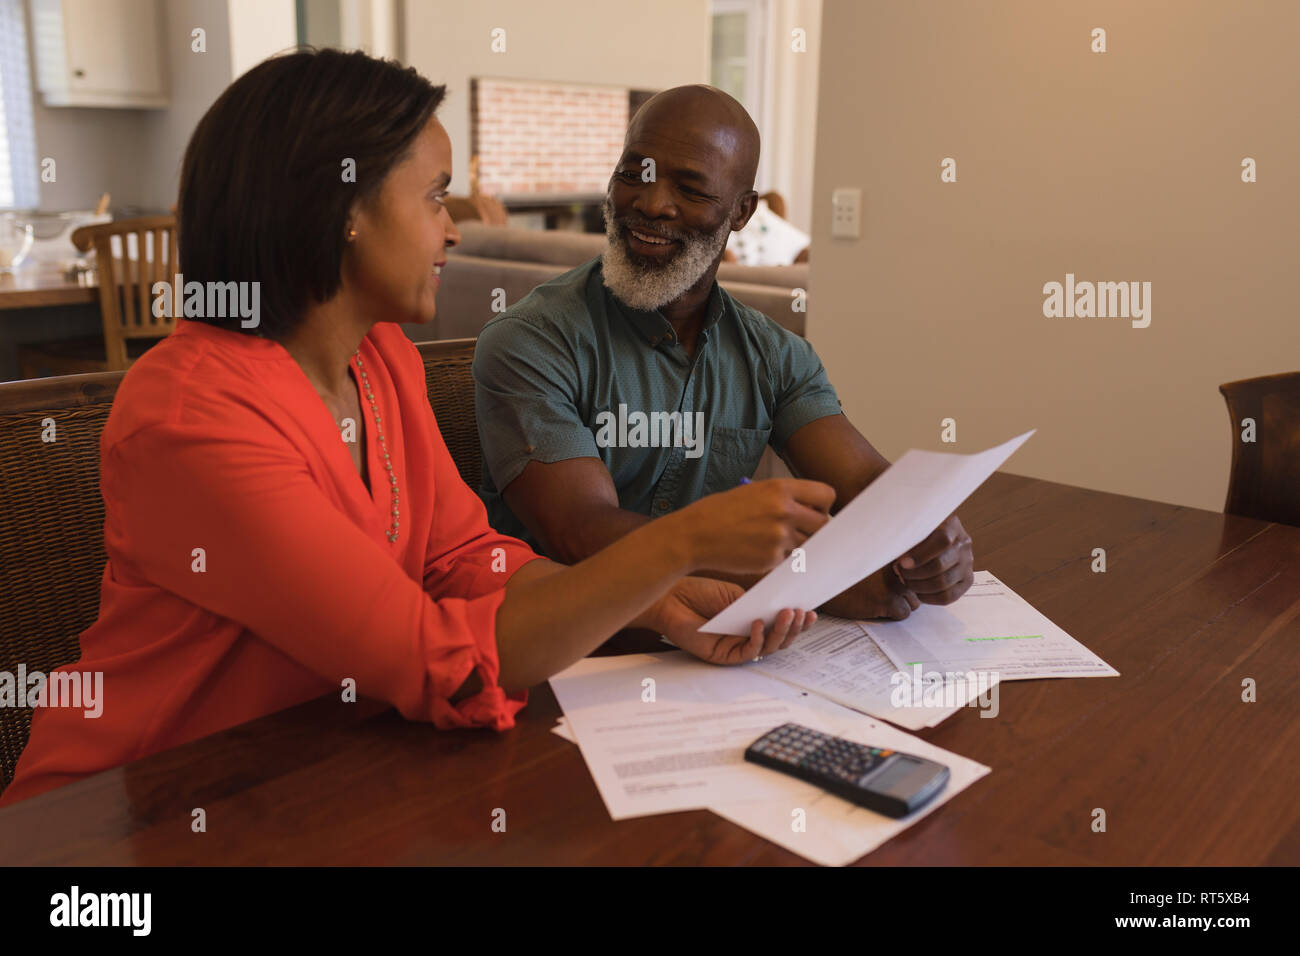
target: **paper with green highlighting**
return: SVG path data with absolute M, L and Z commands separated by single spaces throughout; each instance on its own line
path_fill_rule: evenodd
M 976 571 L 973 587 L 960 599 L 948 606 L 923 605 L 905 620 L 897 622 L 863 622 L 863 626 L 892 663 L 903 671 L 920 675 L 977 672 L 996 673 L 998 681 L 1043 678 L 1118 676 L 1118 672 L 1038 611 L 988 571 Z

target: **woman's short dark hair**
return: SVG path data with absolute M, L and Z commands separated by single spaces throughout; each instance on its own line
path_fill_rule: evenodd
M 311 302 L 324 302 L 339 291 L 348 217 L 354 202 L 374 198 L 388 172 L 402 160 L 443 99 L 446 87 L 433 85 L 412 68 L 357 52 L 304 49 L 265 60 L 232 83 L 202 117 L 190 140 L 182 163 L 177 217 L 180 267 L 185 283 L 259 282 L 259 326 L 243 329 L 240 316 L 191 316 L 215 325 L 276 339 L 293 329 Z

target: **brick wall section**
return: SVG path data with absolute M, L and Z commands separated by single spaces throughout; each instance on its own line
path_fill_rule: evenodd
M 628 88 L 475 78 L 472 82 L 471 127 L 472 151 L 479 156 L 480 189 L 494 196 L 540 195 L 559 193 L 604 194 L 620 154 L 629 116 L 629 92 Z

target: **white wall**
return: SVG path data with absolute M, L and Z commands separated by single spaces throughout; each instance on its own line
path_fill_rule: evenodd
M 295 47 L 297 42 L 295 5 L 293 0 L 229 0 L 229 17 L 231 78 L 237 78 L 254 66 L 276 53 Z
M 296 45 L 296 25 L 293 0 L 170 0 L 165 6 L 164 39 L 172 62 L 170 108 L 154 113 L 148 132 L 148 158 L 146 169 L 150 205 L 163 210 L 175 203 L 179 185 L 180 166 L 186 146 L 199 120 L 221 93 L 237 77 L 267 57 Z M 200 26 L 205 30 L 206 52 L 192 50 L 192 31 Z
M 338 0 L 339 45 L 346 49 L 361 49 L 373 56 L 384 58 L 397 58 L 399 54 L 397 12 L 397 0 Z
M 853 421 L 891 460 L 910 446 L 972 452 L 1035 426 L 1040 430 L 1008 464 L 1008 470 L 1056 481 L 1215 510 L 1223 507 L 1233 441 L 1219 383 L 1300 367 L 1300 330 L 1294 293 L 1300 197 L 1300 77 L 1293 44 L 1300 31 L 1300 7 L 1286 2 L 1227 5 L 1213 0 L 1095 0 L 1085 6 L 1008 0 L 993 4 L 938 0 L 915 4 L 826 0 L 823 11 L 809 333 Z M 1152 325 L 1138 330 L 1122 319 L 1045 319 L 1043 285 L 1071 273 L 1092 281 L 1151 281 Z M 857 242 L 829 238 L 830 194 L 837 185 L 864 189 L 864 232 Z M 958 420 L 958 445 L 940 444 L 939 422 L 948 415 Z M 1109 53 L 1090 53 L 1092 28 L 1107 28 Z M 957 183 L 940 183 L 942 158 L 957 159 Z M 1241 182 L 1241 160 L 1257 159 L 1259 182 Z
M 233 78 L 229 10 L 226 0 L 170 0 L 164 6 L 164 39 L 171 61 L 171 102 L 168 109 L 153 113 L 148 132 L 148 161 L 146 165 L 149 204 L 163 211 L 176 202 L 183 152 L 198 121 Z M 191 34 L 196 27 L 205 30 L 206 52 L 193 52 Z
M 478 76 L 608 84 L 653 89 L 708 82 L 711 28 L 708 0 L 608 0 L 598 3 L 587 0 L 502 0 L 498 2 L 431 3 L 420 0 L 405 0 L 405 60 L 433 82 L 448 84 L 448 95 L 439 111 L 439 119 L 448 130 L 453 150 L 453 192 L 468 193 L 469 131 L 469 79 Z M 506 29 L 506 53 L 491 52 L 491 30 L 497 27 Z
M 47 157 L 55 160 L 55 182 L 38 181 L 39 208 L 45 211 L 93 210 L 102 192 L 110 192 L 113 207 L 149 206 L 151 191 L 146 170 L 150 158 L 147 137 L 151 116 L 147 111 L 79 108 L 47 108 L 42 105 L 42 96 L 36 91 L 33 101 L 33 132 L 36 144 L 38 178 L 42 160 Z

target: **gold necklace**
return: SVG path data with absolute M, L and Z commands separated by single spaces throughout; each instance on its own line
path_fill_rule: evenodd
M 376 432 L 381 449 L 385 469 L 388 474 L 391 489 L 392 509 L 392 519 L 390 529 L 385 532 L 387 538 L 390 543 L 395 542 L 399 535 L 399 489 L 382 429 L 382 421 L 377 408 L 373 392 L 368 382 L 368 378 L 358 350 L 354 353 L 362 380 L 362 389 L 369 403 L 375 423 Z

